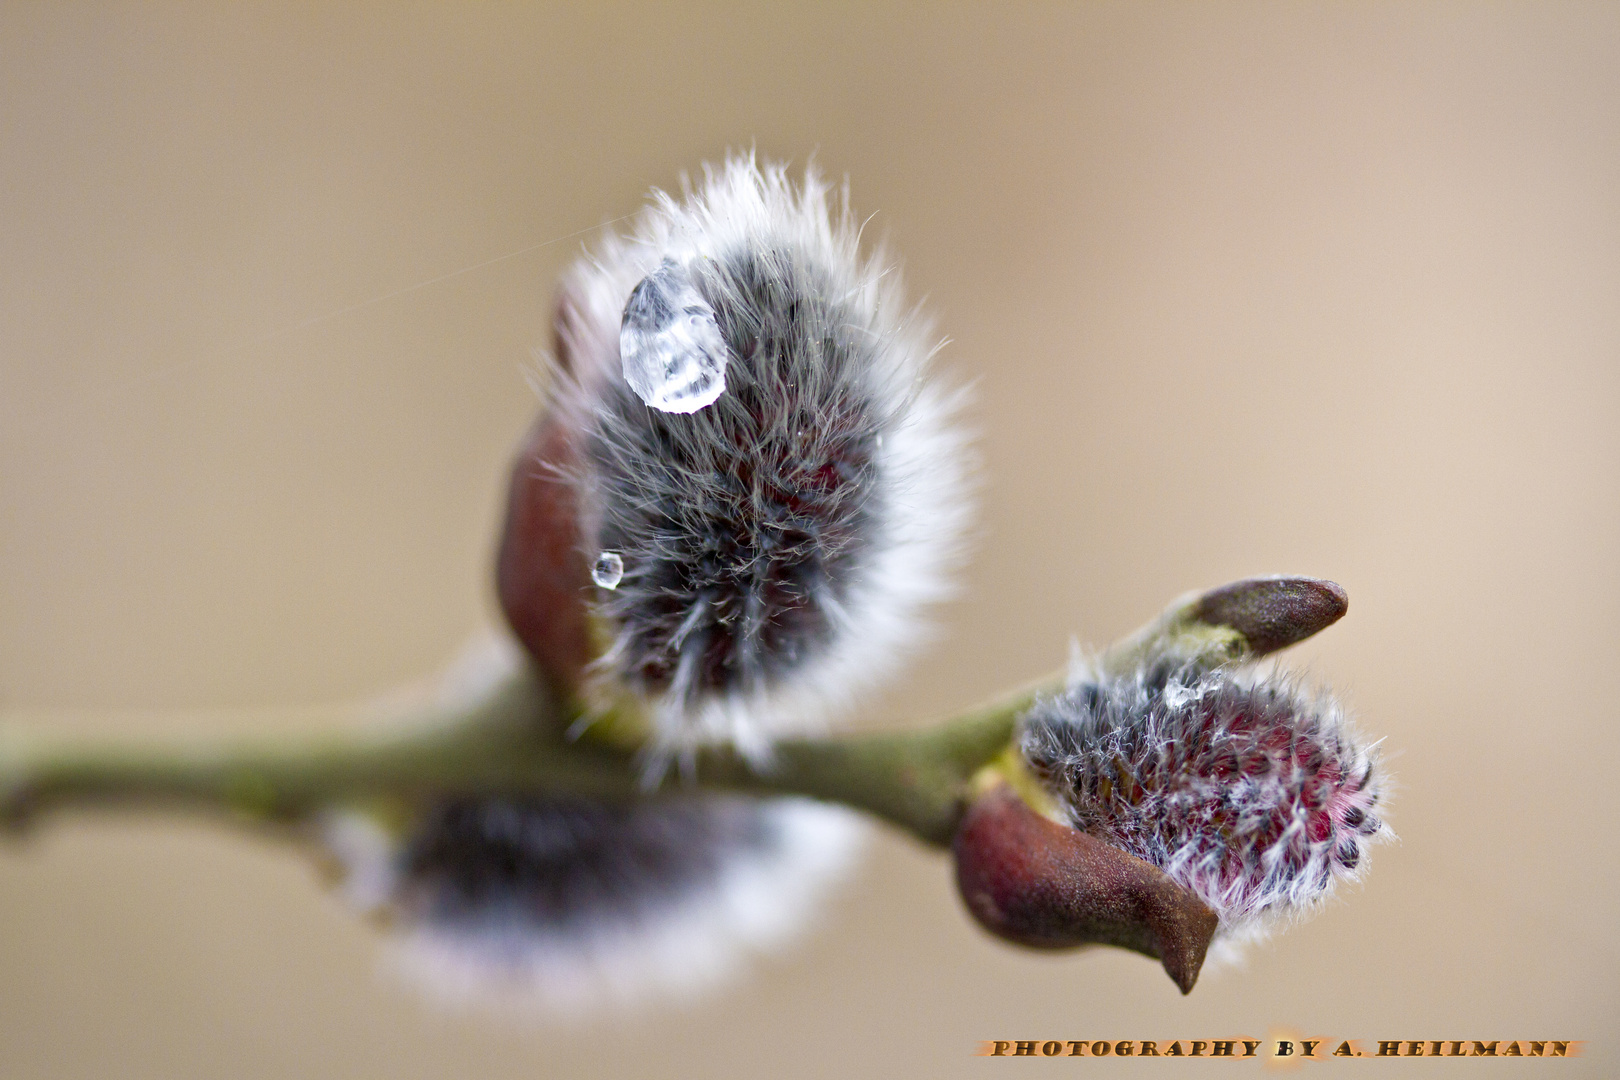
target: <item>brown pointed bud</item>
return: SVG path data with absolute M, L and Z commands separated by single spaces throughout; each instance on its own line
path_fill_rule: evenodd
M 1096 944 L 1120 946 L 1156 958 L 1185 995 L 1194 985 L 1219 922 L 1213 910 L 1154 866 L 1086 834 L 1038 815 L 1006 783 L 998 783 L 969 806 L 953 841 L 959 890 L 968 908 L 985 928 L 1008 941 L 1036 948 L 1057 949 Z
M 1245 579 L 1216 588 L 1200 596 L 1189 613 L 1193 619 L 1207 624 L 1230 627 L 1242 634 L 1254 657 L 1271 653 L 1308 638 L 1339 620 L 1348 610 L 1347 592 L 1334 582 L 1313 578 L 1277 576 Z

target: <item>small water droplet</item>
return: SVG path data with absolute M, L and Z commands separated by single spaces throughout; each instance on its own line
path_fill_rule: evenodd
M 624 310 L 619 337 L 623 378 L 646 405 L 667 412 L 689 415 L 713 403 L 724 391 L 728 351 L 711 306 L 697 289 L 685 267 L 668 258 L 660 267 L 643 279 L 632 292 Z
M 622 557 L 616 552 L 601 552 L 591 569 L 591 576 L 596 585 L 609 590 L 616 589 L 623 577 L 624 567 Z

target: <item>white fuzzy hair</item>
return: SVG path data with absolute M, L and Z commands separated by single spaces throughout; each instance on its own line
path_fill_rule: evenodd
M 929 324 L 903 300 L 898 271 L 878 252 L 864 258 L 845 190 L 835 194 L 812 168 L 797 185 L 780 165 L 759 165 L 751 155 L 732 157 L 679 199 L 658 192 L 629 235 L 610 238 L 571 272 L 562 289 L 573 315 L 559 324 L 559 340 L 571 366 L 552 381 L 553 408 L 595 442 L 572 478 L 581 494 L 585 559 L 594 561 L 614 533 L 642 546 L 626 553 L 622 584 L 596 597 L 615 637 L 596 667 L 600 686 L 631 687 L 652 701 L 654 766 L 702 743 L 728 742 L 759 763 L 776 735 L 813 730 L 891 672 L 923 636 L 922 609 L 950 593 L 971 511 L 970 455 L 956 418 L 965 397 L 928 374 L 935 343 Z M 650 410 L 627 390 L 620 362 L 619 330 L 629 296 L 643 278 L 671 260 L 691 270 L 726 326 L 733 347 L 727 389 L 717 402 L 689 417 Z M 825 501 L 826 519 L 807 527 L 821 546 L 807 580 L 787 580 L 795 611 L 773 613 L 766 587 L 699 581 L 682 594 L 677 581 L 690 570 L 704 527 L 732 539 L 768 536 L 760 483 L 725 502 L 730 479 L 771 470 L 792 490 L 819 459 L 835 462 L 837 490 Z M 703 647 L 682 644 L 706 620 L 731 640 L 727 676 L 702 679 Z M 643 678 L 649 642 L 639 613 L 660 605 L 662 651 L 680 656 L 661 680 Z M 756 544 L 716 556 L 734 560 L 716 574 L 771 573 Z M 815 633 L 784 630 L 794 618 L 814 621 Z M 700 516 L 716 505 L 732 516 L 717 524 Z
M 867 830 L 854 812 L 808 800 L 784 798 L 756 802 L 754 808 L 773 839 L 768 846 L 740 847 L 712 861 L 704 878 L 673 894 L 652 876 L 646 882 L 655 891 L 641 904 L 631 895 L 616 909 L 548 925 L 526 915 L 515 896 L 452 920 L 439 920 L 399 905 L 411 886 L 404 873 L 401 839 L 366 814 L 345 811 L 328 816 L 324 828 L 324 842 L 345 870 L 341 892 L 355 908 L 386 919 L 392 932 L 387 966 L 442 1004 L 529 1017 L 576 1019 L 591 1014 L 693 999 L 738 980 L 753 957 L 787 947 L 807 930 L 828 894 L 844 880 L 862 848 Z

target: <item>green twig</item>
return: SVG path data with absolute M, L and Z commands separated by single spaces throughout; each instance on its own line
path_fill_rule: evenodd
M 0 820 L 21 824 L 57 807 L 155 805 L 218 812 L 256 822 L 297 822 L 332 806 L 382 798 L 417 802 L 450 796 L 565 795 L 633 799 L 691 786 L 764 795 L 800 795 L 844 804 L 878 816 L 930 844 L 949 845 L 974 774 L 1009 748 L 1018 716 L 1040 692 L 1062 686 L 1058 675 L 949 721 L 911 731 L 779 741 L 767 766 L 758 769 L 729 749 L 708 749 L 649 790 L 636 751 L 587 736 L 572 740 L 565 734 L 581 714 L 578 706 L 550 692 L 535 672 L 524 668 L 476 700 L 454 708 L 433 707 L 385 730 L 263 743 L 162 748 L 149 744 L 103 745 L 0 737 Z M 1254 579 L 1180 601 L 1157 620 L 1101 655 L 1103 669 L 1123 674 L 1162 659 L 1207 666 L 1251 658 L 1313 633 L 1343 614 L 1342 590 L 1310 579 Z

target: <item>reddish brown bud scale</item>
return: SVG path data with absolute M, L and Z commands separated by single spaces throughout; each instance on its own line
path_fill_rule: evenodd
M 591 656 L 588 626 L 589 568 L 580 547 L 576 491 L 565 475 L 574 462 L 575 440 L 562 417 L 553 411 L 539 419 L 522 445 L 512 469 L 506 520 L 497 561 L 497 592 L 503 610 L 518 639 L 559 689 L 578 691 Z
M 1193 987 L 1219 923 L 1216 913 L 1154 866 L 1086 834 L 1037 815 L 1011 788 L 1002 783 L 975 800 L 968 808 L 953 841 L 959 890 L 968 908 L 986 929 L 1009 941 L 1035 948 L 1058 949 L 1097 944 L 1120 946 L 1157 958 L 1184 995 Z

